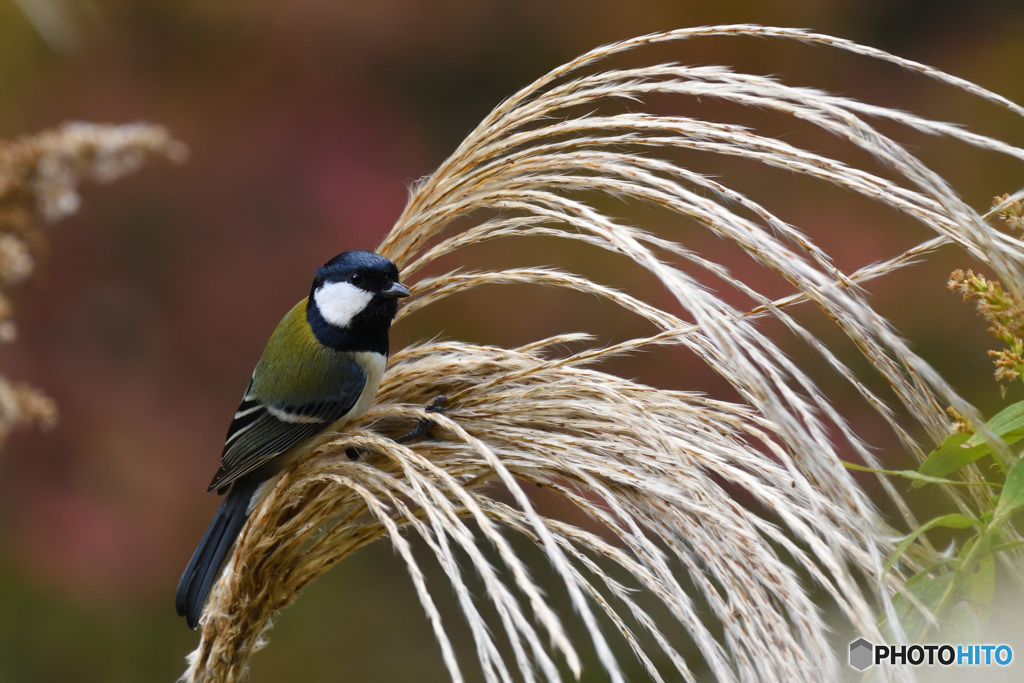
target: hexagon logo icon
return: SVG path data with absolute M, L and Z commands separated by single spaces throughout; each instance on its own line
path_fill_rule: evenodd
M 863 671 L 873 664 L 873 645 L 863 638 L 859 638 L 850 644 L 849 662 L 851 666 L 859 671 Z

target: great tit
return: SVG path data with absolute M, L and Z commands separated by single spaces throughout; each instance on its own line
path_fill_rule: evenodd
M 211 587 L 249 514 L 271 489 L 286 464 L 325 440 L 370 408 L 385 368 L 389 344 L 388 331 L 397 311 L 397 300 L 410 294 L 400 282 L 397 267 L 383 256 L 367 251 L 345 251 L 317 270 L 310 295 L 292 308 L 273 331 L 229 427 L 219 469 L 207 491 L 228 492 L 176 586 L 176 610 L 194 630 Z

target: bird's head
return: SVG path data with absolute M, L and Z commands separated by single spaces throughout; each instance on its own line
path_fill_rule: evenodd
M 320 340 L 337 348 L 336 337 L 343 332 L 345 337 L 367 335 L 374 337 L 385 335 L 397 311 L 397 299 L 409 296 L 409 290 L 400 283 L 398 269 L 390 260 L 373 252 L 354 250 L 340 254 L 329 261 L 317 271 L 307 307 L 307 317 Z

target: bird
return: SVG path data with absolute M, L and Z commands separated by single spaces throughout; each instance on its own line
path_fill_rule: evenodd
M 410 292 L 399 280 L 399 270 L 389 259 L 370 251 L 352 250 L 337 255 L 317 270 L 309 296 L 297 303 L 281 320 L 270 336 L 228 429 L 219 467 L 207 491 L 226 495 L 182 575 L 176 590 L 176 610 L 191 630 L 196 628 L 212 585 L 251 512 L 264 499 L 289 463 L 307 453 L 368 410 L 378 389 L 386 365 L 389 343 L 389 329 L 397 313 L 398 299 L 409 296 Z

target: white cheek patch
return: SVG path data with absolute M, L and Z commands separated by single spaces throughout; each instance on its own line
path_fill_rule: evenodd
M 363 311 L 373 298 L 373 294 L 346 282 L 326 283 L 315 291 L 314 300 L 324 319 L 333 326 L 344 328 L 348 326 L 353 318 Z

